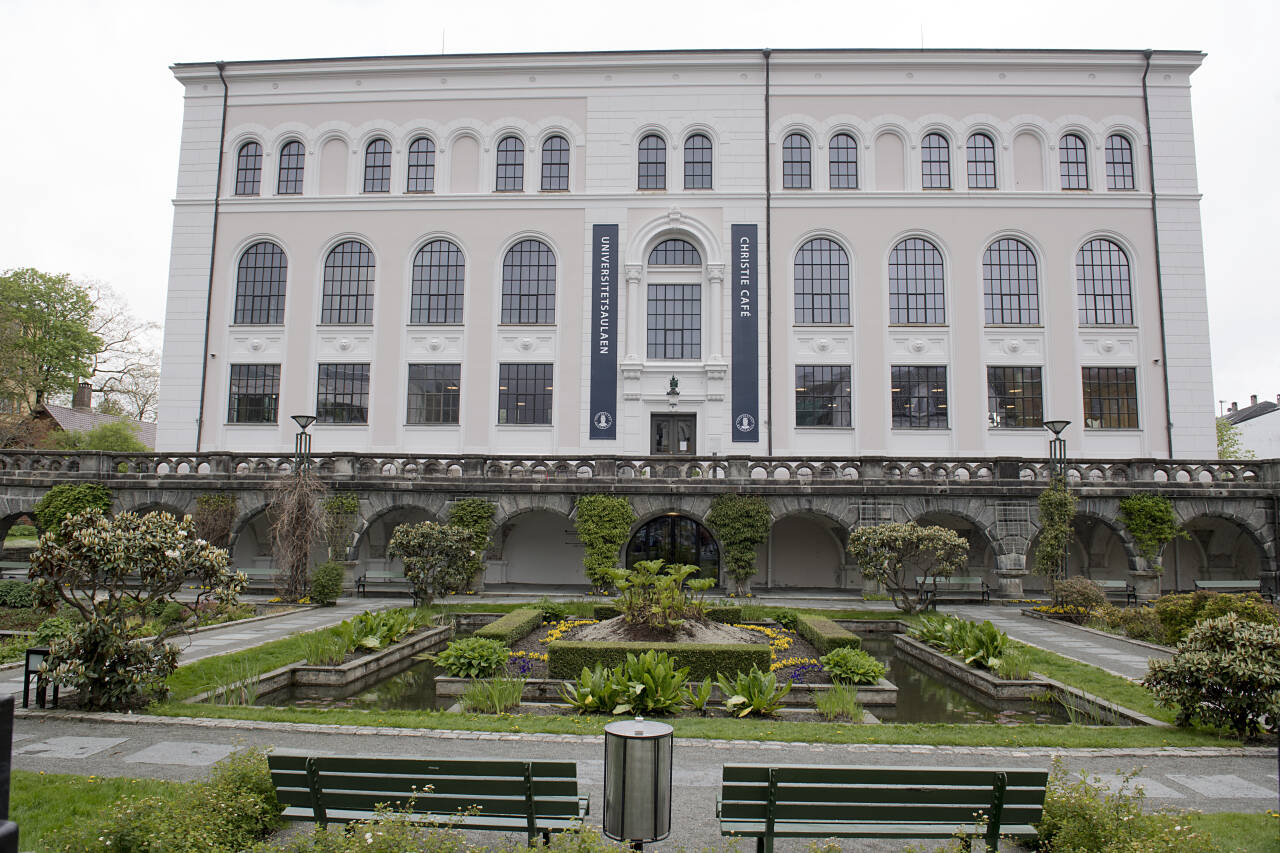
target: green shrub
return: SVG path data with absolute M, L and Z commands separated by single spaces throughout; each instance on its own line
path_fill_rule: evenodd
M 917 583 L 916 578 L 950 577 L 967 563 L 969 543 L 954 531 L 940 526 L 923 526 L 913 522 L 880 524 L 853 528 L 850 534 L 847 551 L 850 558 L 866 579 L 877 583 L 889 593 L 896 608 L 908 613 L 914 613 L 926 609 L 929 603 L 931 583 Z
M 483 557 L 491 543 L 490 532 L 497 505 L 480 498 L 465 498 L 451 503 L 448 513 L 448 525 L 470 531 L 474 543 L 467 574 L 473 579 L 481 574 L 484 568 Z
M 339 562 L 330 561 L 319 564 L 312 569 L 310 580 L 310 598 L 313 603 L 327 606 L 334 605 L 342 593 L 345 576 L 345 567 Z
M 743 621 L 741 606 L 733 605 L 713 605 L 707 606 L 704 610 L 704 615 L 708 620 L 725 624 L 735 624 Z
M 1098 609 L 1093 615 L 1093 624 L 1106 630 L 1118 632 L 1137 640 L 1162 644 L 1165 640 L 1165 630 L 1154 607 L 1144 606 L 1120 608 L 1107 604 Z
M 46 646 L 69 635 L 77 623 L 68 617 L 55 615 L 45 619 L 36 630 L 33 639 L 37 646 Z
M 164 603 L 157 620 L 163 625 L 179 624 L 187 621 L 187 619 L 193 615 L 192 609 L 181 602 L 177 601 L 169 601 Z
M 10 579 L 0 581 L 0 606 L 15 608 L 32 608 L 36 602 L 35 596 L 31 586 L 28 582 Z
M 613 572 L 613 582 L 619 592 L 617 604 L 625 621 L 632 626 L 641 626 L 670 635 L 674 633 L 686 620 L 702 618 L 705 606 L 703 595 L 715 582 L 710 578 L 690 578 L 699 572 L 698 566 L 690 565 L 666 564 L 661 559 L 638 561 L 629 570 Z
M 1132 537 L 1139 552 L 1155 570 L 1159 570 L 1161 553 L 1165 545 L 1176 538 L 1190 539 L 1189 534 L 1178 524 L 1172 502 L 1164 495 L 1149 493 L 1140 493 L 1121 499 L 1119 506 L 1119 518 Z
M 60 526 L 65 518 L 85 512 L 90 509 L 97 509 L 105 515 L 111 511 L 112 497 L 110 490 L 98 484 L 90 483 L 63 484 L 52 487 L 35 505 L 33 513 L 41 530 L 45 532 L 52 532 L 55 537 L 61 537 Z
M 799 612 L 788 608 L 779 610 L 774 614 L 773 619 L 784 628 L 798 633 Z
M 417 600 L 428 606 L 437 597 L 461 591 L 469 587 L 480 568 L 479 556 L 487 543 L 471 529 L 426 521 L 416 524 L 401 524 L 395 528 L 386 553 L 388 559 L 400 558 L 404 561 L 406 579 L 412 584 Z
M 760 716 L 773 716 L 781 706 L 783 698 L 791 691 L 791 681 L 779 686 L 775 671 L 763 670 L 753 666 L 749 672 L 738 672 L 735 677 L 730 678 L 722 674 L 717 676 L 717 682 L 725 697 L 724 708 L 736 717 L 743 717 L 753 714 Z
M 1236 594 L 1210 593 L 1198 617 L 1199 621 L 1218 618 L 1233 613 L 1243 620 L 1257 624 L 1270 625 L 1280 624 L 1280 611 L 1263 599 L 1260 594 L 1253 592 Z
M 460 704 L 465 711 L 482 713 L 499 714 L 507 712 L 520 704 L 525 683 L 523 679 L 499 677 L 475 680 L 466 685 L 460 699 Z
M 398 608 L 374 612 L 366 611 L 335 627 L 335 631 L 345 637 L 348 649 L 364 648 L 373 651 L 379 650 L 399 642 L 427 623 L 428 617 L 424 611 L 406 608 Z
M 569 609 L 567 605 L 561 602 L 553 601 L 544 595 L 536 604 L 541 614 L 542 621 L 545 623 L 554 623 L 566 619 L 569 614 Z
M 35 538 L 37 534 L 37 530 L 33 525 L 21 524 L 13 524 L 9 529 L 6 538 Z
M 498 641 L 504 645 L 508 645 L 526 636 L 540 626 L 543 620 L 541 608 L 533 607 L 523 607 L 512 611 L 476 631 L 474 636 Z
M 599 664 L 590 669 L 584 667 L 577 680 L 564 686 L 561 696 L 574 708 L 583 713 L 657 715 L 671 713 L 679 709 L 686 696 L 685 685 L 688 675 L 688 668 L 677 668 L 667 653 L 650 650 L 640 654 L 627 653 L 625 661 L 609 670 Z
M 676 665 L 689 668 L 690 679 L 699 680 L 722 672 L 731 674 L 749 670 L 753 667 L 768 669 L 772 660 L 768 644 L 692 644 L 688 643 L 555 641 L 548 645 L 548 677 L 555 679 L 573 679 L 584 668 L 590 670 L 598 663 L 609 669 L 624 662 L 628 653 L 639 654 L 651 649 L 669 654 Z
M 561 696 L 569 705 L 580 713 L 590 713 L 613 714 L 615 708 L 619 708 L 624 699 L 624 687 L 619 680 L 614 678 L 614 669 L 608 668 L 598 662 L 590 668 L 584 666 L 578 676 L 562 687 Z
M 1082 616 L 1086 616 L 1108 603 L 1103 590 L 1089 578 L 1077 576 L 1053 581 L 1052 585 L 1055 604 L 1065 607 L 1080 608 Z
M 1185 727 L 1197 718 L 1209 725 L 1230 728 L 1242 739 L 1257 731 L 1263 718 L 1269 716 L 1273 726 L 1280 717 L 1280 626 L 1254 624 L 1232 614 L 1198 623 L 1181 643 L 1171 660 L 1152 660 L 1143 685 L 1152 691 L 1160 704 L 1177 710 L 1177 723 Z
M 615 605 L 611 604 L 598 604 L 593 606 L 592 611 L 593 618 L 599 621 L 605 621 L 622 615 L 622 611 Z
M 1280 613 L 1272 606 L 1266 603 L 1257 593 L 1225 594 L 1206 591 L 1198 591 L 1188 594 L 1171 594 L 1160 597 L 1152 604 L 1163 628 L 1163 642 L 1169 645 L 1175 645 L 1182 640 L 1199 621 L 1234 613 L 1244 620 L 1261 624 L 1280 624 Z
M 583 563 L 586 576 L 596 591 L 603 592 L 612 587 L 613 574 L 619 567 L 619 557 L 637 517 L 626 498 L 616 495 L 582 495 L 576 499 L 574 518 L 577 534 L 585 549 Z
M 856 635 L 827 618 L 810 614 L 800 613 L 796 619 L 795 631 L 814 646 L 820 656 L 837 648 L 847 647 L 856 649 L 860 648 L 860 640 Z
M 716 496 L 706 517 L 706 523 L 716 535 L 724 549 L 723 555 L 729 575 L 735 580 L 735 594 L 742 595 L 748 594 L 750 580 L 757 571 L 756 563 L 757 549 L 768 537 L 771 515 L 766 501 L 762 497 L 727 493 Z
M 835 649 L 820 658 L 821 663 L 834 682 L 853 685 L 877 683 L 884 675 L 886 667 L 868 653 L 848 646 L 843 646 Z
M 988 620 L 979 625 L 957 617 L 934 614 L 925 616 L 909 630 L 909 634 L 922 642 L 940 649 L 964 661 L 966 665 L 982 667 L 994 671 L 998 670 L 1003 657 L 1012 647 L 1007 635 L 999 630 Z
M 445 650 L 435 655 L 435 660 L 450 676 L 472 678 L 490 678 L 499 674 L 505 669 L 510 652 L 504 644 L 495 639 L 475 636 L 452 641 Z
M 814 698 L 816 709 L 823 718 L 829 721 L 840 720 L 852 722 L 861 722 L 863 715 L 863 708 L 857 698 L 857 689 L 855 685 L 838 683 L 825 690 L 815 691 Z

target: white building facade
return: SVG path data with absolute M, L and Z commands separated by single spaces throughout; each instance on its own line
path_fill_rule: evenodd
M 286 452 L 294 445 L 293 414 L 317 414 L 313 450 L 382 454 L 898 456 L 1045 456 L 1044 419 L 1066 419 L 1072 456 L 1213 458 L 1216 451 L 1204 272 L 1189 87 L 1201 53 L 1005 51 L 698 51 L 407 57 L 175 65 L 186 93 L 162 371 L 158 450 Z

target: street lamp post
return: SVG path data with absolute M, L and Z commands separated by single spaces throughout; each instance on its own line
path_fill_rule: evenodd
M 295 471 L 305 471 L 311 465 L 311 437 L 307 430 L 317 419 L 315 415 L 295 415 L 291 417 L 301 430 L 296 434 L 295 445 Z
M 1065 472 L 1066 468 L 1066 441 L 1060 435 L 1071 422 L 1067 420 L 1047 420 L 1042 423 L 1055 437 L 1049 441 L 1050 460 L 1054 477 L 1062 479 L 1062 489 L 1066 488 Z M 1068 549 L 1064 548 L 1058 573 L 1059 578 L 1066 579 L 1068 571 Z M 1055 602 L 1057 597 L 1055 592 Z

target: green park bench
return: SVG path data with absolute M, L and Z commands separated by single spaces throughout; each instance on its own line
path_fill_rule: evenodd
M 403 593 L 412 596 L 416 606 L 417 596 L 413 586 L 403 575 L 382 570 L 370 569 L 356 579 L 355 586 L 357 597 L 366 597 L 372 588 L 379 594 L 394 594 Z
M 575 761 L 547 761 L 313 757 L 270 754 L 268 760 L 271 776 L 285 819 L 319 824 L 342 823 L 371 819 L 382 804 L 427 823 L 461 829 L 525 832 L 531 847 L 539 836 L 549 842 L 550 833 L 575 828 L 589 812 L 588 796 L 579 795 Z
M 1270 601 L 1275 601 L 1274 594 L 1262 592 L 1260 580 L 1245 580 L 1194 580 L 1194 586 L 1197 591 L 1209 591 L 1221 593 L 1233 593 L 1256 592 L 1261 594 Z
M 1136 588 L 1128 582 L 1123 580 L 1096 580 L 1092 582 L 1099 587 L 1108 598 L 1118 598 L 1123 597 L 1126 605 L 1136 606 L 1138 602 Z
M 935 607 L 938 600 L 990 602 L 991 588 L 981 576 L 924 577 L 916 576 L 917 586 L 928 586 L 928 607 Z
M 1033 824 L 1041 819 L 1048 770 L 1024 769 L 852 766 L 780 766 L 746 764 L 723 766 L 723 788 L 716 805 L 722 836 L 757 837 L 757 853 L 772 853 L 774 838 L 909 838 L 945 840 L 959 834 L 984 837 L 989 851 L 997 851 L 999 837 L 1030 838 L 1037 836 Z

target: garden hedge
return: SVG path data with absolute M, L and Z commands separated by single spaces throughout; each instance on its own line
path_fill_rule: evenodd
M 34 593 L 30 583 L 18 580 L 9 579 L 0 581 L 0 606 L 14 608 L 32 608 L 36 603 Z
M 548 677 L 555 679 L 576 679 L 584 667 L 592 669 L 598 662 L 608 669 L 625 662 L 628 653 L 639 655 L 649 650 L 669 653 L 677 667 L 688 667 L 690 680 L 700 680 L 721 673 L 731 676 L 739 672 L 749 671 L 754 666 L 764 672 L 768 672 L 771 662 L 770 647 L 766 644 L 696 644 L 672 642 L 661 643 L 643 642 L 599 642 L 555 641 L 550 644 L 548 654 Z
M 474 636 L 497 640 L 508 645 L 526 636 L 542 624 L 542 613 L 539 607 L 523 607 L 509 612 L 497 620 L 477 630 Z
M 621 611 L 617 606 L 610 604 L 598 604 L 593 606 L 592 610 L 593 618 L 599 621 L 605 621 L 609 619 L 615 618 L 621 615 Z
M 801 613 L 796 618 L 796 632 L 814 646 L 820 656 L 837 648 L 846 647 L 860 649 L 860 641 L 857 636 L 829 619 L 819 616 Z
M 723 605 L 705 607 L 705 617 L 712 621 L 727 624 L 734 624 L 742 621 L 742 610 L 741 606 Z M 598 604 L 593 606 L 593 618 L 599 621 L 604 621 L 621 615 L 621 611 L 617 606 L 610 604 Z

